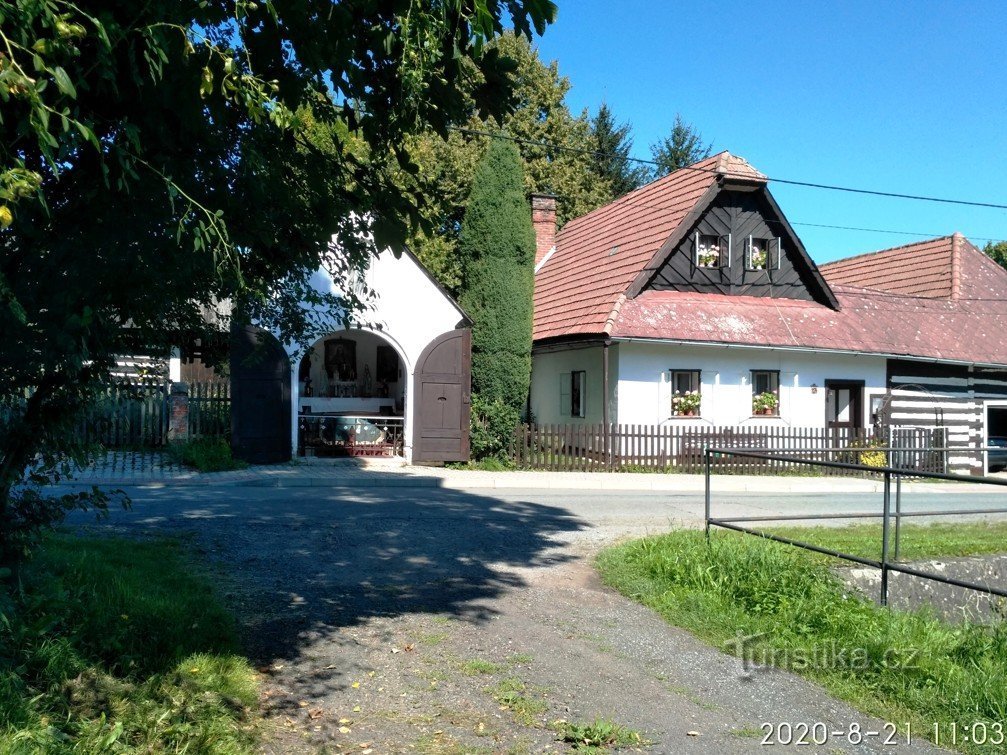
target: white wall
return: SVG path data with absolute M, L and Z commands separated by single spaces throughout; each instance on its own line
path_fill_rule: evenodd
M 865 380 L 862 425 L 869 428 L 870 394 L 886 392 L 886 358 L 867 355 L 848 355 L 706 345 L 677 345 L 640 342 L 622 342 L 618 348 L 618 411 L 613 421 L 625 424 L 691 423 L 705 425 L 771 425 L 809 427 L 825 427 L 825 380 Z M 661 373 L 670 369 L 701 369 L 701 412 L 698 418 L 670 418 L 670 400 L 660 386 Z M 751 369 L 780 370 L 780 417 L 752 417 Z
M 538 424 L 562 423 L 566 424 L 599 423 L 603 422 L 603 348 L 599 346 L 538 353 L 532 355 L 531 408 L 534 419 Z M 584 371 L 586 383 L 585 418 L 571 417 L 561 404 L 560 395 L 566 391 L 562 386 L 572 371 Z M 610 393 L 614 396 L 616 376 L 616 349 L 610 347 Z M 615 421 L 613 408 L 609 421 Z
M 396 349 L 408 378 L 405 391 L 406 411 L 404 420 L 405 454 L 407 460 L 411 460 L 413 431 L 417 408 L 413 399 L 413 378 L 418 360 L 426 346 L 439 336 L 455 329 L 463 322 L 464 314 L 435 284 L 415 259 L 404 253 L 397 257 L 387 249 L 372 259 L 363 279 L 374 296 L 367 311 L 356 315 L 361 330 L 374 332 Z M 291 369 L 292 448 L 297 449 L 297 414 L 299 402 L 298 364 L 305 347 L 300 344 L 290 343 L 285 345 L 288 354 L 293 356 Z M 339 295 L 347 292 L 347 281 L 336 281 L 322 268 L 313 276 L 312 283 L 318 290 Z M 332 334 L 337 335 L 342 331 L 338 312 L 331 312 Z

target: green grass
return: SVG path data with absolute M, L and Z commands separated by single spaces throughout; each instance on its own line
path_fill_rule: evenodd
M 493 675 L 498 673 L 504 668 L 495 663 L 481 659 L 473 659 L 462 664 L 462 671 L 466 674 L 471 676 L 486 675 Z
M 606 582 L 659 612 L 664 618 L 729 651 L 739 634 L 759 637 L 747 645 L 746 655 L 758 662 L 771 661 L 817 680 L 833 693 L 883 720 L 911 721 L 915 736 L 933 730 L 934 722 L 971 721 L 1002 722 L 1007 720 L 1007 624 L 947 626 L 928 614 L 889 611 L 849 593 L 823 560 L 799 549 L 733 533 L 714 532 L 709 547 L 702 532 L 681 531 L 620 545 L 603 551 L 597 563 Z M 946 541 L 933 532 L 928 548 L 941 548 Z
M 490 457 L 478 460 L 471 460 L 467 462 L 449 462 L 445 466 L 450 469 L 454 469 L 474 471 L 488 471 L 493 472 L 512 471 L 516 469 L 514 462 L 507 458 Z
M 0 601 L 0 753 L 211 753 L 229 755 L 253 752 L 257 735 L 255 674 L 237 651 L 234 621 L 217 601 L 208 582 L 198 577 L 172 541 L 140 542 L 115 539 L 87 539 L 60 535 L 49 538 L 24 570 L 25 598 Z
M 962 522 L 921 525 L 902 525 L 900 535 L 900 560 L 981 555 L 1007 552 L 1007 522 Z M 882 527 L 879 523 L 838 527 L 768 527 L 765 531 L 862 557 L 881 559 Z M 891 529 L 891 539 L 894 537 L 894 525 Z M 894 538 L 889 547 L 894 549 Z
M 246 468 L 248 463 L 233 458 L 230 444 L 225 438 L 200 438 L 169 446 L 168 453 L 180 464 L 194 468 L 201 472 L 213 472 L 237 470 Z
M 536 725 L 538 717 L 548 708 L 545 700 L 541 698 L 542 690 L 530 687 L 516 677 L 507 677 L 486 690 L 500 706 L 511 711 L 518 722 L 526 726 Z
M 561 740 L 570 744 L 574 750 L 581 752 L 596 752 L 606 748 L 647 744 L 638 732 L 608 720 L 599 718 L 588 724 L 579 724 L 561 720 L 554 723 L 554 727 L 557 731 Z

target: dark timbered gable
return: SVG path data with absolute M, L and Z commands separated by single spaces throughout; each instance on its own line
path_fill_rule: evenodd
M 717 192 L 695 222 L 680 229 L 669 241 L 672 247 L 662 249 L 664 261 L 658 261 L 641 290 L 667 290 L 807 300 L 835 307 L 834 297 L 766 189 L 760 187 L 753 190 L 733 190 L 726 188 Z M 722 251 L 719 267 L 705 267 L 698 263 L 696 248 L 698 238 L 719 239 Z M 752 269 L 750 250 L 753 243 L 767 252 L 763 269 Z

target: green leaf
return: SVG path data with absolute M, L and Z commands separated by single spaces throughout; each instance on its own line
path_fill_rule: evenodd
M 95 149 L 100 149 L 99 141 L 93 131 L 85 124 L 75 119 L 74 124 L 81 136 L 95 147 Z
M 200 95 L 205 98 L 213 93 L 213 75 L 209 67 L 204 67 L 202 74 L 202 78 L 200 88 Z
M 77 95 L 76 90 L 67 73 L 62 67 L 58 66 L 50 70 L 57 86 L 62 93 L 76 99 Z

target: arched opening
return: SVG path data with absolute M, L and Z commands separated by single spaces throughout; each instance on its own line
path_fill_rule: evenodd
M 332 332 L 318 339 L 302 357 L 297 369 L 298 403 L 298 454 L 310 457 L 343 456 L 390 456 L 403 454 L 404 431 L 409 375 L 401 354 L 390 340 L 375 332 L 355 329 Z

